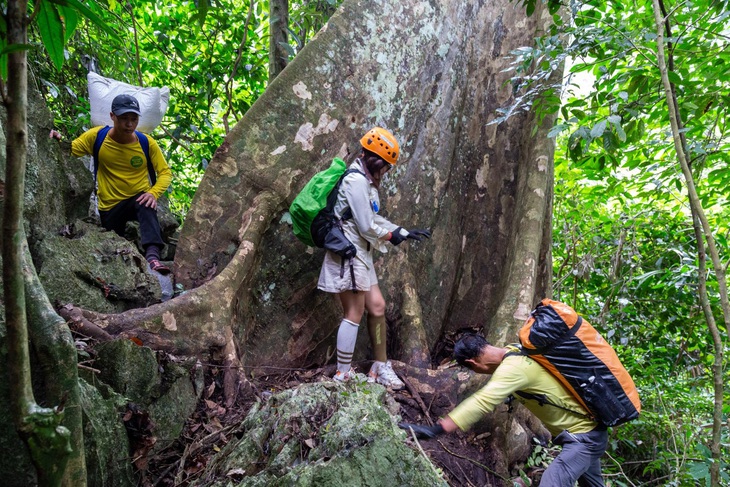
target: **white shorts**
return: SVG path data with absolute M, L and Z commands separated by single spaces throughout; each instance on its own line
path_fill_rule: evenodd
M 352 259 L 345 259 L 343 268 L 341 258 L 333 252 L 327 251 L 324 260 L 320 274 L 317 289 L 330 293 L 339 293 L 353 289 L 352 277 L 354 274 L 355 284 L 358 291 L 369 291 L 371 287 L 378 284 L 377 278 L 372 260 L 372 254 L 365 255 L 365 260 L 369 261 L 369 265 L 364 262 L 357 256 Z M 350 267 L 352 262 L 352 272 Z

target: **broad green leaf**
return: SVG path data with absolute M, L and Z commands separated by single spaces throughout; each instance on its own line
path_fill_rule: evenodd
M 601 120 L 592 128 L 590 133 L 591 137 L 595 139 L 601 137 L 605 131 L 607 123 L 607 121 L 605 120 Z
M 77 27 L 79 19 L 77 11 L 73 9 L 68 7 L 60 6 L 59 8 L 62 19 L 64 23 L 64 45 L 67 43 L 73 34 Z
M 616 132 L 616 136 L 617 136 L 620 142 L 625 142 L 627 138 L 626 134 L 621 124 L 622 120 L 620 116 L 616 115 L 610 115 L 607 119 L 609 123 L 611 123 L 614 128 Z
M 526 14 L 528 17 L 533 15 L 535 8 L 536 4 L 536 0 L 524 0 L 523 5 L 525 5 L 526 9 Z
M 89 20 L 115 39 L 118 39 L 117 33 L 96 14 L 85 5 L 77 0 L 46 0 L 41 3 L 49 2 L 60 6 L 69 7 L 76 10 Z
M 672 84 L 678 85 L 682 84 L 682 79 L 680 75 L 677 72 L 673 71 L 669 71 L 667 74 L 669 79 Z
M 35 48 L 35 46 L 28 44 L 11 44 L 13 45 L 5 46 L 0 52 L 0 56 L 5 56 L 10 53 L 18 52 L 23 51 L 27 51 L 31 50 Z M 4 42 L 4 39 L 1 40 Z
M 46 1 L 41 1 L 38 5 L 38 12 L 36 17 L 36 21 L 45 48 L 56 69 L 60 70 L 64 61 L 64 30 L 60 15 L 57 10 L 56 6 Z

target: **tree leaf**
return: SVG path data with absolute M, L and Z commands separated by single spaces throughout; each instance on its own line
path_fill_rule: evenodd
M 50 58 L 57 70 L 62 68 L 64 60 L 64 47 L 65 43 L 63 23 L 55 5 L 43 1 L 38 4 L 38 11 L 36 20 L 44 47 L 48 53 Z
M 551 129 L 547 135 L 548 138 L 553 138 L 555 137 L 569 128 L 569 124 L 557 124 Z
M 667 72 L 670 82 L 676 85 L 681 85 L 683 82 L 681 76 L 675 71 L 671 71 Z
M 85 5 L 77 0 L 47 0 L 43 3 L 49 2 L 60 6 L 69 7 L 76 10 L 93 23 L 99 27 L 110 36 L 119 41 L 116 31 L 103 21 L 98 15 Z M 89 2 L 93 5 L 97 5 L 91 1 Z
M 595 139 L 601 137 L 605 131 L 607 125 L 607 121 L 604 119 L 599 122 L 595 125 L 593 127 L 591 130 L 590 134 L 593 139 Z
M 0 52 L 0 56 L 4 56 L 10 53 L 26 50 L 25 51 L 31 50 L 35 48 L 35 46 L 28 44 L 11 44 L 13 45 L 5 46 Z
M 73 34 L 77 27 L 79 18 L 77 11 L 72 8 L 61 6 L 60 9 L 61 16 L 64 23 L 64 43 L 67 43 Z

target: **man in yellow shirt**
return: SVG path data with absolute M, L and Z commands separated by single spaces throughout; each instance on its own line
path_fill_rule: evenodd
M 139 222 L 142 247 L 151 269 L 165 275 L 171 270 L 160 262 L 160 252 L 164 245 L 157 213 L 157 202 L 172 181 L 172 174 L 157 143 L 152 138 L 139 134 L 136 130 L 141 112 L 137 99 L 130 95 L 123 94 L 115 97 L 112 103 L 110 116 L 113 124 L 106 135 L 98 152 L 98 207 L 102 226 L 124 237 L 127 222 L 134 220 Z M 97 136 L 104 127 L 96 127 L 87 131 L 71 143 L 71 154 L 75 156 L 93 155 Z M 150 181 L 146 155 L 140 142 L 140 136 L 147 138 L 149 145 L 149 156 L 156 175 L 156 181 L 153 186 Z M 54 129 L 49 136 L 60 140 L 60 134 Z
M 587 412 L 548 370 L 527 356 L 515 353 L 518 349 L 511 347 L 495 347 L 479 335 L 469 335 L 456 342 L 454 349 L 454 356 L 458 363 L 478 373 L 493 374 L 488 383 L 481 389 L 465 400 L 434 426 L 400 424 L 403 429 L 411 428 L 419 438 L 430 438 L 459 429 L 466 431 L 508 397 L 512 395 L 540 419 L 553 436 L 553 443 L 562 446 L 562 451 L 545 471 L 540 484 L 545 487 L 573 487 L 577 480 L 580 486 L 603 487 L 600 459 L 605 452 L 608 437 L 606 427 L 592 420 Z

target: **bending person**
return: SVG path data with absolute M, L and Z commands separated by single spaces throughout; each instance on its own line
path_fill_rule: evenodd
M 368 374 L 368 381 L 375 382 L 394 389 L 402 389 L 404 385 L 394 372 L 386 352 L 386 334 L 385 301 L 380 289 L 374 267 L 373 256 L 375 251 L 387 252 L 386 243 L 398 245 L 407 239 L 420 240 L 431 235 L 429 230 L 406 230 L 390 222 L 379 214 L 380 204 L 378 189 L 385 174 L 395 165 L 399 155 L 399 146 L 394 136 L 387 130 L 375 127 L 361 138 L 362 152 L 349 167 L 357 171 L 347 174 L 342 180 L 333 212 L 341 222 L 344 234 L 357 250 L 356 256 L 346 262 L 332 251 L 326 252 L 317 287 L 326 292 L 338 294 L 343 308 L 344 315 L 340 323 L 337 336 L 337 371 L 334 377 L 335 381 L 348 381 L 354 373 L 351 364 L 360 322 L 367 309 L 367 325 L 375 360 Z
M 417 437 L 426 439 L 458 430 L 466 431 L 511 395 L 527 407 L 546 427 L 553 436 L 553 443 L 562 446 L 562 451 L 543 473 L 541 485 L 552 487 L 573 487 L 577 480 L 580 486 L 603 487 L 600 458 L 605 453 L 608 438 L 606 426 L 591 419 L 588 412 L 548 370 L 528 356 L 521 355 L 517 347 L 502 348 L 491 345 L 482 337 L 477 335 L 467 335 L 455 344 L 454 357 L 460 365 L 482 374 L 493 374 L 484 387 L 466 399 L 434 426 L 413 425 L 401 423 L 401 428 L 413 430 Z

